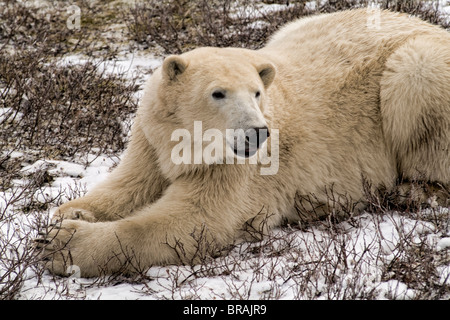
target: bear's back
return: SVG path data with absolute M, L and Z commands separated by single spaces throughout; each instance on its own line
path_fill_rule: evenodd
M 329 14 L 325 14 L 303 18 L 287 24 L 274 34 L 262 51 L 288 52 L 292 58 L 297 50 L 303 57 L 307 57 L 305 49 L 315 55 L 322 54 L 329 57 L 339 49 L 341 54 L 353 57 L 360 55 L 372 55 L 378 46 L 399 46 L 408 38 L 422 34 L 432 34 L 437 32 L 448 33 L 441 28 L 425 22 L 417 18 L 398 13 L 382 10 L 356 9 Z
M 315 84 L 320 86 L 320 79 L 334 79 L 338 81 L 359 68 L 374 68 L 371 64 L 383 64 L 394 51 L 412 37 L 427 34 L 441 34 L 448 37 L 448 32 L 438 26 L 434 26 L 419 19 L 402 14 L 381 10 L 358 9 L 303 18 L 288 24 L 275 33 L 265 47 L 259 50 L 262 53 L 270 56 L 281 65 L 281 71 L 293 77 L 300 72 L 307 73 L 313 76 Z

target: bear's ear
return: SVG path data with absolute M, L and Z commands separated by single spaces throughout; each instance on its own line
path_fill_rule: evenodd
M 266 88 L 270 86 L 274 79 L 276 74 L 276 70 L 273 64 L 269 63 L 265 63 L 256 68 L 262 80 L 264 85 Z
M 184 59 L 177 55 L 171 55 L 165 59 L 162 66 L 163 74 L 170 80 L 175 80 L 178 76 L 184 72 L 187 67 L 187 63 Z

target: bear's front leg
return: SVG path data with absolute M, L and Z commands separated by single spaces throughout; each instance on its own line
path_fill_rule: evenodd
M 45 239 L 38 240 L 39 244 L 43 249 L 42 257 L 45 261 L 45 267 L 53 273 L 58 275 L 65 276 L 69 275 L 68 271 L 76 267 L 80 270 L 82 277 L 91 277 L 119 272 L 128 274 L 145 270 L 153 265 L 177 264 L 182 263 L 197 263 L 207 255 L 213 254 L 218 244 L 224 245 L 223 239 L 232 237 L 221 235 L 216 239 L 217 234 L 209 228 L 207 223 L 202 222 L 189 215 L 184 219 L 177 215 L 161 215 L 147 216 L 142 213 L 138 216 L 112 222 L 105 222 L 91 223 L 80 220 L 66 220 L 53 224 Z
M 67 219 L 82 220 L 90 222 L 105 221 L 112 221 L 124 218 L 136 212 L 139 208 L 150 204 L 159 199 L 169 183 L 162 175 L 157 164 L 157 159 L 154 148 L 150 145 L 140 127 L 137 119 L 132 130 L 132 137 L 127 149 L 119 166 L 112 171 L 104 181 L 97 185 L 84 196 L 62 204 L 55 213 L 54 218 L 60 220 Z
M 118 239 L 114 239 L 115 231 L 114 232 L 115 224 L 106 222 L 91 223 L 80 220 L 64 220 L 62 221 L 54 222 L 50 227 L 45 239 L 37 239 L 38 244 L 43 250 L 41 255 L 45 263 L 45 267 L 53 273 L 62 276 L 67 276 L 75 267 L 80 270 L 83 277 L 89 277 L 101 275 L 102 270 L 116 270 L 125 263 L 125 258 L 119 247 L 114 244 Z
M 82 277 L 93 277 L 120 272 L 126 274 L 131 274 L 145 270 L 155 264 L 172 263 L 178 262 L 176 251 L 167 245 L 169 240 L 161 236 L 164 234 L 172 234 L 168 224 L 162 225 L 160 219 L 151 219 L 148 224 L 140 225 L 131 220 L 91 223 L 80 220 L 68 220 L 58 221 L 50 225 L 49 230 L 45 238 L 36 240 L 42 250 L 41 257 L 45 264 L 45 268 L 54 274 L 62 276 L 69 276 L 71 270 L 79 270 Z
M 115 221 L 91 223 L 79 220 L 65 220 L 55 223 L 45 239 L 41 239 L 40 244 L 44 249 L 43 255 L 47 260 L 46 267 L 55 274 L 66 275 L 67 268 L 72 265 L 79 267 L 82 277 L 96 276 L 106 273 L 124 272 L 131 273 L 144 270 L 154 265 L 159 265 L 179 263 L 196 263 L 206 255 L 215 254 L 221 247 L 231 244 L 242 224 L 247 220 L 248 216 L 239 213 L 240 204 L 227 201 L 223 203 L 211 201 L 205 202 L 198 198 L 199 194 L 194 186 L 173 184 L 162 198 L 153 204 L 142 209 L 135 214 L 126 218 Z
M 84 198 L 80 198 L 71 201 L 59 207 L 52 218 L 53 221 L 60 221 L 69 219 L 72 220 L 81 220 L 89 222 L 97 222 L 99 219 L 95 215 L 89 208 L 88 206 L 84 204 Z

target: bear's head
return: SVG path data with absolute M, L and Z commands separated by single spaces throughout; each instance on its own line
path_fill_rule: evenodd
M 268 106 L 267 90 L 273 81 L 276 73 L 274 65 L 266 58 L 256 52 L 251 50 L 232 48 L 200 48 L 181 55 L 173 55 L 166 58 L 163 63 L 162 67 L 155 72 L 148 86 L 151 92 L 147 94 L 149 101 L 145 103 L 149 108 L 155 130 L 166 131 L 167 140 L 167 130 L 186 130 L 192 137 L 192 145 L 203 145 L 202 153 L 217 137 L 214 133 L 221 133 L 223 146 L 232 150 L 231 154 L 235 156 L 250 157 L 254 155 L 269 136 L 270 129 L 263 114 Z M 217 162 L 219 156 L 213 154 L 207 162 Z M 160 135 L 157 139 L 164 139 Z M 199 150 L 194 150 L 195 155 Z

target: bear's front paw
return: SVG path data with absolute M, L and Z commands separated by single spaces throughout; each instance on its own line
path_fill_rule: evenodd
M 92 212 L 89 211 L 84 209 L 79 208 L 67 207 L 61 206 L 63 207 L 58 208 L 53 218 L 53 221 L 72 220 L 81 220 L 89 222 L 97 222 L 97 220 Z
M 94 231 L 94 224 L 78 220 L 66 220 L 53 223 L 50 225 L 47 234 L 35 240 L 38 248 L 42 249 L 41 256 L 42 260 L 45 264 L 45 268 L 57 275 L 66 276 L 70 275 L 70 270 L 78 269 L 83 276 L 93 276 L 99 274 L 98 265 L 94 258 L 96 254 L 95 249 L 99 247 L 98 240 L 95 236 Z

